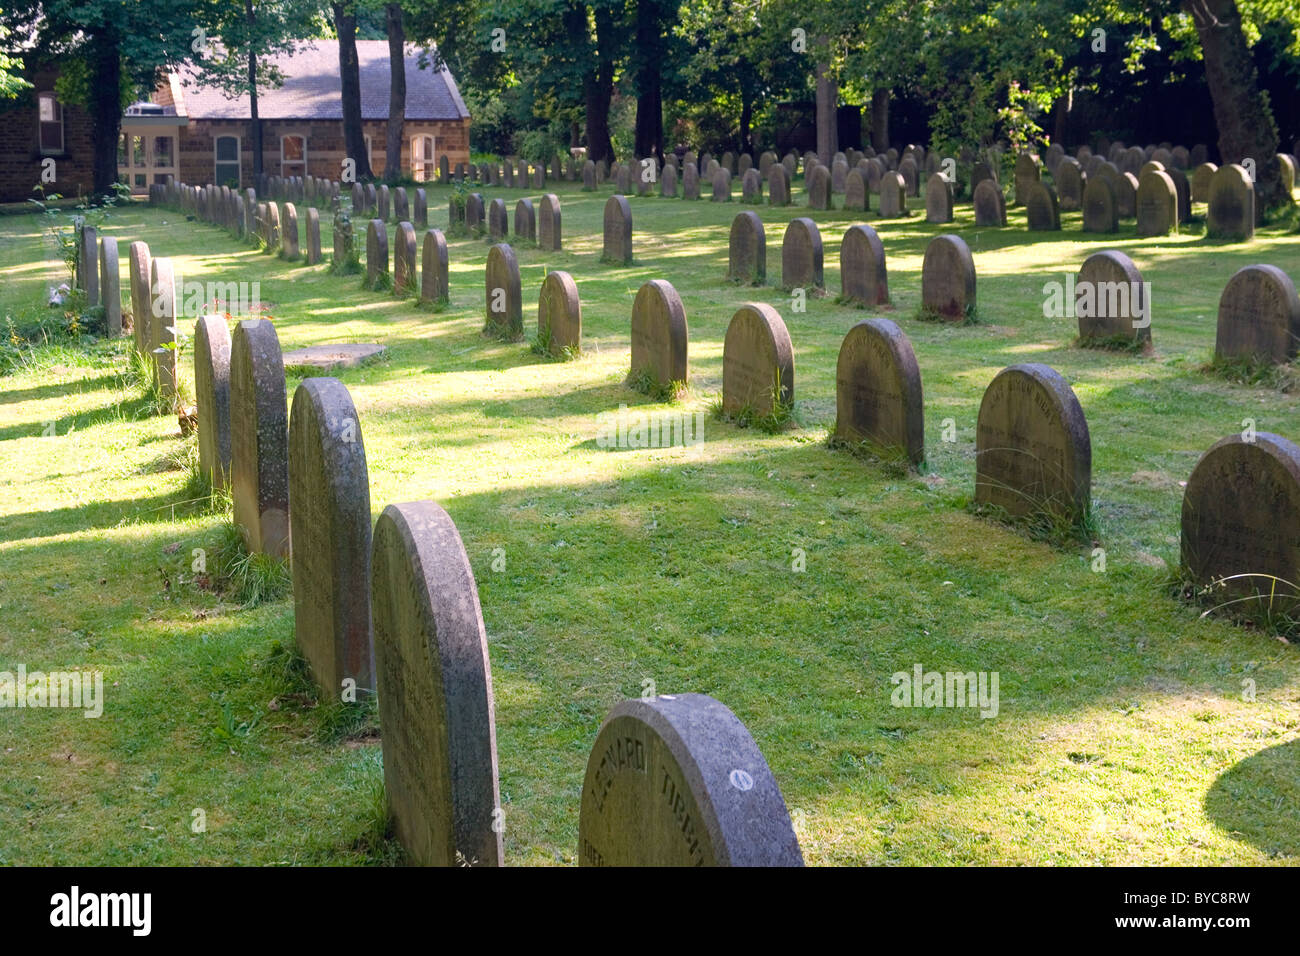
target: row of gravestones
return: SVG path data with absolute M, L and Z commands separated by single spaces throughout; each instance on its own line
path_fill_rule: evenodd
M 504 818 L 500 800 L 490 657 L 474 574 L 460 534 L 448 514 L 431 500 L 388 505 L 371 531 L 368 472 L 359 417 L 347 388 L 335 378 L 310 377 L 299 385 L 288 408 L 283 360 L 274 324 L 264 319 L 242 321 L 231 335 L 223 317 L 206 315 L 196 324 L 194 360 L 201 433 L 229 455 L 212 472 L 214 483 L 230 485 L 237 523 L 250 550 L 291 558 L 295 638 L 323 695 L 373 691 L 378 695 L 386 795 L 394 834 L 415 863 L 431 865 L 502 866 Z M 613 708 L 597 734 L 582 786 L 578 856 L 582 865 L 802 865 L 802 854 L 781 791 L 750 733 L 726 706 L 705 695 L 684 694 L 625 701 Z
M 536 243 L 545 251 L 560 251 L 562 247 L 562 220 L 560 199 L 554 193 L 547 193 L 535 204 L 531 198 L 519 199 L 515 205 L 513 231 L 517 241 Z M 473 192 L 461 199 L 454 196 L 449 203 L 449 228 L 476 236 L 486 235 L 493 241 L 505 240 L 510 234 L 509 218 L 505 200 L 496 197 L 486 204 L 482 193 Z
M 263 174 L 255 178 L 255 188 L 259 194 L 276 201 L 288 201 L 303 205 L 337 206 L 341 196 L 342 184 L 336 180 L 329 180 L 309 175 L 303 176 L 285 177 Z
M 310 266 L 322 262 L 320 211 L 314 206 L 306 206 L 305 217 L 300 217 L 298 205 L 290 201 L 259 201 L 257 191 L 251 187 L 241 191 L 213 186 L 195 187 L 177 183 L 175 193 L 161 192 L 156 200 L 157 204 L 176 208 L 198 219 L 224 228 L 234 237 L 259 241 L 268 252 L 273 252 L 290 261 L 304 259 Z
M 417 243 L 415 226 L 410 222 L 398 222 L 393 237 L 391 278 L 389 271 L 388 225 L 381 219 L 371 219 L 367 225 L 365 286 L 372 289 L 381 288 L 390 277 L 394 294 L 403 297 L 411 295 L 418 288 L 420 303 L 441 306 L 449 301 L 449 263 L 447 242 L 442 231 L 435 228 L 426 229 L 418 254 L 419 261 L 417 270 Z M 351 258 L 352 249 L 337 245 L 337 237 L 345 235 L 351 242 L 351 232 L 336 231 L 335 257 Z
M 357 218 L 376 218 L 386 221 L 410 221 L 418 228 L 428 228 L 428 203 L 426 188 L 413 189 L 413 205 L 405 187 L 397 187 L 391 190 L 387 184 L 353 183 L 350 192 L 352 215 Z

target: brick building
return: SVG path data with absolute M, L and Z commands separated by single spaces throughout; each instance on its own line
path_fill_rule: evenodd
M 148 103 L 134 104 L 123 117 L 118 159 L 120 178 L 138 194 L 170 175 L 183 182 L 252 185 L 254 171 L 248 95 L 229 98 L 219 90 L 203 84 L 189 68 L 165 75 Z M 285 77 L 281 87 L 259 90 L 259 114 L 263 140 L 263 171 L 269 175 L 310 175 L 338 180 L 345 156 L 338 51 L 335 39 L 300 42 L 292 51 L 269 59 Z M 53 69 L 28 75 L 35 88 L 12 106 L 0 127 L 0 202 L 28 199 L 44 168 L 52 168 L 56 178 L 46 189 L 72 196 L 88 192 L 92 184 L 91 119 L 83 109 L 56 101 Z M 421 180 L 435 178 L 440 157 L 445 154 L 451 166 L 469 160 L 469 115 L 454 79 L 446 69 L 421 68 L 422 50 L 408 45 L 405 64 L 407 89 L 401 163 L 403 174 Z M 357 41 L 363 126 L 372 171 L 381 175 L 385 164 L 390 70 L 387 40 Z

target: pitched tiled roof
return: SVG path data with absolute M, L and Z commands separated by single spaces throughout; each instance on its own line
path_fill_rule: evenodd
M 300 42 L 292 51 L 267 58 L 283 73 L 284 83 L 276 88 L 259 87 L 259 116 L 264 119 L 342 119 L 341 86 L 337 40 L 320 39 Z M 416 120 L 454 120 L 470 116 L 453 78 L 445 67 L 439 71 L 430 67 L 420 68 L 421 48 L 408 44 L 406 51 L 406 118 Z M 358 40 L 356 44 L 359 62 L 362 118 L 368 120 L 387 120 L 389 110 L 390 74 L 387 40 Z M 194 119 L 248 119 L 250 112 L 247 93 L 230 99 L 221 90 L 198 82 L 191 67 L 180 69 L 183 102 L 177 111 Z

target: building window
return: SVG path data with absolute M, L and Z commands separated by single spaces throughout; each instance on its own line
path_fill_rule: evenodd
M 286 177 L 297 176 L 306 176 L 306 154 L 305 137 L 301 135 L 287 135 L 281 138 L 281 175 Z
M 39 121 L 39 150 L 44 154 L 62 153 L 64 149 L 63 108 L 53 92 L 45 92 L 38 95 Z
M 240 140 L 238 136 L 230 135 L 224 135 L 215 137 L 215 159 L 213 183 L 219 186 L 233 184 L 235 189 L 239 187 L 241 179 L 240 150 Z
M 411 142 L 411 166 L 413 178 L 419 181 L 428 181 L 434 178 L 434 137 L 427 135 L 416 135 Z
M 173 166 L 173 136 L 154 136 L 153 164 L 154 168 L 169 168 Z

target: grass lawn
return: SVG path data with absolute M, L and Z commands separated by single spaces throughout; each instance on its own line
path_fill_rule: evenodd
M 483 337 L 485 241 L 449 238 L 452 306 L 439 314 L 361 287 L 361 278 L 277 260 L 185 216 L 134 204 L 113 212 L 100 234 L 119 237 L 125 290 L 128 241 L 142 239 L 192 279 L 258 282 L 285 349 L 344 340 L 387 344 L 383 362 L 341 374 L 360 411 L 375 514 L 387 503 L 432 497 L 456 520 L 474 567 L 490 642 L 508 864 L 575 864 L 582 771 L 602 718 L 616 701 L 644 691 L 710 693 L 744 720 L 780 782 L 809 864 L 1259 864 L 1300 858 L 1300 649 L 1265 633 L 1206 618 L 1173 595 L 1182 488 L 1201 452 L 1244 422 L 1300 440 L 1300 392 L 1228 383 L 1207 373 L 1221 288 L 1241 265 L 1272 262 L 1300 281 L 1300 235 L 1264 230 L 1250 244 L 1208 242 L 1197 227 L 1166 239 L 1082 235 L 1079 213 L 1064 213 L 1062 233 L 1027 233 L 1023 209 L 1010 209 L 1007 229 L 976 228 L 968 202 L 949 226 L 929 226 L 915 203 L 910 220 L 875 221 L 887 254 L 893 318 L 912 340 L 925 386 L 927 467 L 909 476 L 826 446 L 835 415 L 835 360 L 846 330 L 869 312 L 837 304 L 839 235 L 862 214 L 758 207 L 767 228 L 768 286 L 744 289 L 725 282 L 729 223 L 746 205 L 633 197 L 635 264 L 600 265 L 603 191 L 592 195 L 561 183 L 564 253 L 519 247 L 528 337 L 543 276 L 554 268 L 573 273 L 583 302 L 583 356 L 561 363 Z M 106 711 L 97 721 L 70 710 L 0 710 L 0 864 L 373 864 L 401 856 L 383 833 L 382 759 L 374 726 L 340 726 L 335 708 L 316 705 L 292 656 L 292 598 L 246 609 L 193 583 L 191 550 L 218 542 L 224 517 L 187 502 L 184 448 L 175 417 L 153 416 L 127 374 L 127 339 L 85 350 L 42 348 L 0 387 L 0 670 L 103 670 Z M 666 408 L 625 387 L 632 297 L 650 278 L 667 278 L 681 293 L 690 327 L 690 389 L 679 408 L 705 411 L 721 393 L 723 333 L 740 302 L 767 301 L 783 315 L 793 340 L 796 370 L 794 423 L 775 434 L 707 418 L 700 448 L 610 451 L 596 445 L 604 411 Z M 1106 570 L 1096 572 L 1091 546 L 1058 548 L 972 514 L 976 414 L 984 387 L 1002 367 L 1027 360 L 1052 365 L 1072 383 L 1092 430 L 1094 500 Z M 1152 355 L 1076 349 L 1072 321 L 1043 318 L 1044 288 L 1103 247 L 1127 251 L 1153 287 Z M 916 321 L 924 246 L 940 232 L 960 233 L 975 253 L 980 322 L 961 326 Z M 0 311 L 31 316 L 66 272 L 34 216 L 0 218 Z M 891 673 L 926 669 L 999 672 L 1000 710 L 893 708 Z M 806 214 L 822 227 L 829 294 L 797 313 L 778 287 L 784 223 Z M 429 189 L 431 222 L 446 225 L 448 189 Z M 534 192 L 485 188 L 513 202 Z M 956 424 L 956 442 L 941 440 L 945 418 Z

